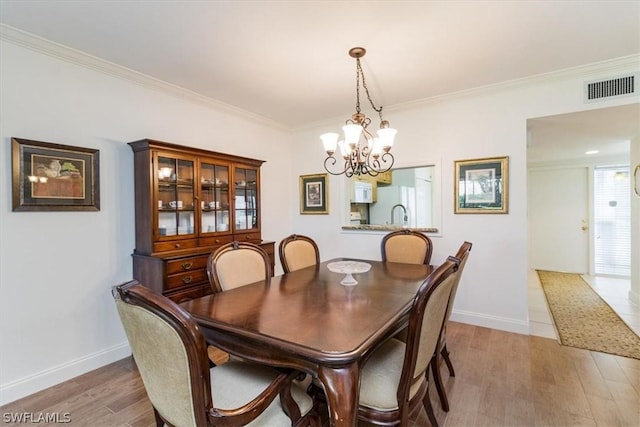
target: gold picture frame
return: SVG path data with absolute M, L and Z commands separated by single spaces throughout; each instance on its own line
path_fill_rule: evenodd
M 484 158 L 455 161 L 454 196 L 454 214 L 508 214 L 508 156 L 500 157 Z
M 312 174 L 310 175 L 301 175 L 299 179 L 300 191 L 300 214 L 329 214 L 328 185 L 328 174 Z

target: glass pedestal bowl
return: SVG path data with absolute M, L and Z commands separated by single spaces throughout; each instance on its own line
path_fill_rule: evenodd
M 345 286 L 354 286 L 358 283 L 353 276 L 353 274 L 363 273 L 369 271 L 371 265 L 367 263 L 358 261 L 338 261 L 327 264 L 327 268 L 332 272 L 345 274 L 345 276 L 340 283 Z

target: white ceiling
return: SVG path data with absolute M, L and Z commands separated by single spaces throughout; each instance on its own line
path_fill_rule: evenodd
M 612 158 L 622 155 L 628 157 L 631 139 L 640 137 L 640 103 L 628 105 L 532 119 L 528 120 L 527 127 L 529 134 L 528 163 L 544 163 L 589 158 L 586 151 L 599 151 L 592 156 L 599 158 Z
M 229 104 L 291 128 L 352 114 L 355 102 L 355 61 L 346 54 L 351 47 L 362 46 L 368 50 L 362 65 L 375 102 L 392 107 L 440 95 L 640 53 L 640 1 L 239 1 L 156 1 L 0 0 L 0 22 Z

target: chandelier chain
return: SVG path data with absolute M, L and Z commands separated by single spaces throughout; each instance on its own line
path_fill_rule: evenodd
M 379 115 L 382 122 L 382 112 L 383 106 L 381 105 L 378 109 L 374 104 L 371 97 L 369 90 L 366 84 L 364 73 L 361 66 L 360 58 L 356 58 L 358 79 L 356 93 L 357 91 L 357 100 L 356 109 L 359 114 L 360 112 L 360 106 L 359 83 L 361 78 L 362 84 L 367 96 L 367 98 L 371 106 Z

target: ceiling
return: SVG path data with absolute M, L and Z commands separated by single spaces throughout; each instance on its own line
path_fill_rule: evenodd
M 527 160 L 529 164 L 554 162 L 590 158 L 586 151 L 597 151 L 592 157 L 602 159 L 611 159 L 622 156 L 628 157 L 630 148 L 630 140 L 634 138 L 640 138 L 640 103 L 559 115 L 530 119 L 527 124 L 528 134 L 528 151 Z
M 375 102 L 390 108 L 440 95 L 640 53 L 640 1 L 267 1 L 154 1 L 0 0 L 0 22 L 170 83 L 263 117 L 287 128 L 296 128 L 351 114 L 355 104 L 355 62 L 347 53 L 352 46 L 364 46 L 368 51 L 362 62 L 366 79 Z

